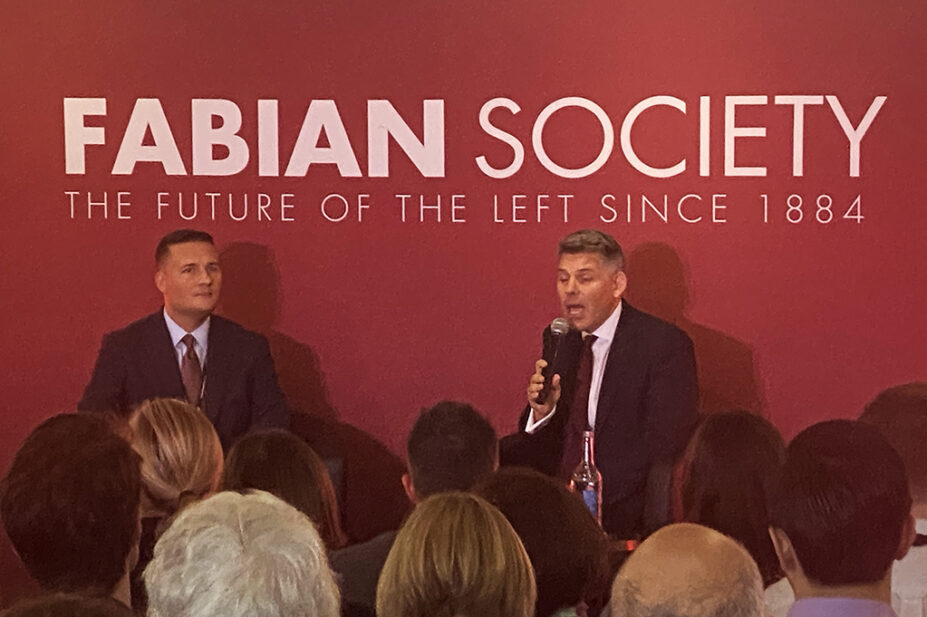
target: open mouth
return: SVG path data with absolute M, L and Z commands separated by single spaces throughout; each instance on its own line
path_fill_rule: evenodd
M 584 306 L 580 304 L 568 304 L 564 306 L 565 310 L 566 317 L 577 317 L 581 315 L 584 310 Z

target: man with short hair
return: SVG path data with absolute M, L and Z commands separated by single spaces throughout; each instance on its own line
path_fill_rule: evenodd
M 443 401 L 421 412 L 407 439 L 407 459 L 409 471 L 401 479 L 411 503 L 416 504 L 433 494 L 448 491 L 466 491 L 472 488 L 478 480 L 498 467 L 498 439 L 490 422 L 469 404 L 452 401 Z M 343 597 L 348 606 L 347 614 L 373 614 L 376 603 L 376 589 L 379 576 L 396 536 L 396 530 L 383 533 L 367 542 L 335 551 L 331 555 L 331 566 L 340 576 L 340 585 Z
M 680 523 L 661 528 L 641 544 L 624 563 L 613 584 L 610 605 L 611 617 L 761 617 L 765 615 L 762 581 L 758 568 L 748 552 L 734 540 L 712 529 L 691 523 Z
M 912 548 L 903 559 L 894 564 L 892 571 L 892 604 L 900 617 L 927 617 L 927 444 L 927 382 L 914 382 L 890 388 L 882 392 L 868 404 L 859 420 L 875 426 L 898 453 L 905 465 L 913 504 L 912 509 L 917 534 Z
M 76 593 L 95 596 L 111 596 L 128 606 L 130 602 L 129 575 L 137 560 L 140 529 L 139 509 L 141 490 L 140 459 L 127 442 L 115 433 L 102 417 L 68 414 L 51 417 L 33 430 L 22 444 L 0 485 L 0 512 L 7 535 L 29 573 L 46 591 Z
M 339 617 L 339 593 L 329 568 L 324 544 L 312 523 L 304 514 L 269 493 L 254 490 L 244 494 L 229 491 L 219 493 L 184 509 L 159 540 L 155 548 L 154 558 L 144 572 L 149 617 Z
M 109 411 L 126 414 L 137 404 L 150 398 L 169 397 L 183 399 L 199 406 L 214 424 L 223 446 L 227 450 L 235 439 L 254 427 L 288 427 L 289 414 L 278 384 L 272 358 L 265 338 L 213 313 L 219 300 L 222 278 L 219 257 L 211 236 L 203 231 L 183 229 L 166 234 L 159 242 L 155 252 L 155 284 L 165 300 L 162 309 L 117 331 L 105 334 L 91 378 L 78 405 L 80 411 Z
M 785 463 L 769 495 L 770 535 L 781 565 L 795 594 L 796 601 L 788 611 L 788 617 L 894 617 L 891 602 L 891 575 L 893 562 L 904 557 L 912 543 L 915 529 L 904 462 L 875 427 L 857 421 L 833 420 L 816 424 L 799 433 L 787 447 Z
M 643 534 L 669 521 L 669 489 L 672 466 L 685 445 L 697 419 L 698 390 L 693 345 L 688 336 L 677 327 L 633 308 L 622 298 L 628 284 L 621 247 L 611 235 L 590 228 L 569 234 L 559 244 L 557 287 L 562 312 L 572 329 L 562 337 L 546 400 L 537 400 L 546 380 L 542 372 L 548 362 L 538 359 L 527 389 L 528 404 L 519 421 L 520 432 L 502 441 L 503 464 L 527 465 L 566 480 L 582 458 L 582 434 L 588 427 L 594 431 L 596 464 L 603 476 L 603 526 L 608 531 L 628 539 Z M 545 331 L 545 357 L 549 355 L 551 332 Z

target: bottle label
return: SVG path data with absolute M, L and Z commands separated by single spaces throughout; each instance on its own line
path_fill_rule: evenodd
M 599 514 L 599 507 L 597 491 L 593 488 L 588 488 L 581 491 L 582 498 L 586 506 L 590 511 L 594 517 L 598 518 Z

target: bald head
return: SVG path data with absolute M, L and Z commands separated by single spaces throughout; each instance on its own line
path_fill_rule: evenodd
M 757 566 L 747 551 L 731 538 L 709 528 L 689 523 L 682 523 L 662 528 L 649 537 L 626 561 L 615 580 L 612 591 L 611 607 L 612 617 L 761 617 L 764 613 L 763 586 Z

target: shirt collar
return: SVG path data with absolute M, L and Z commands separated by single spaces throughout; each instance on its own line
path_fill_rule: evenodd
M 597 337 L 596 342 L 602 341 L 610 344 L 614 337 L 615 333 L 622 311 L 622 302 L 620 299 L 618 305 L 607 319 L 595 331 L 588 333 Z
M 174 347 L 177 347 L 187 332 L 172 319 L 164 308 L 163 315 Z M 208 339 L 211 316 L 208 316 L 197 328 L 190 332 L 194 337 L 198 345 L 205 349 Z
M 919 519 L 915 519 L 915 527 L 916 533 L 923 534 L 927 534 L 927 519 L 921 518 L 917 518 Z
M 787 617 L 819 617 L 823 616 L 846 617 L 898 617 L 890 605 L 877 601 L 857 598 L 835 597 L 812 597 L 796 601 L 788 611 Z

